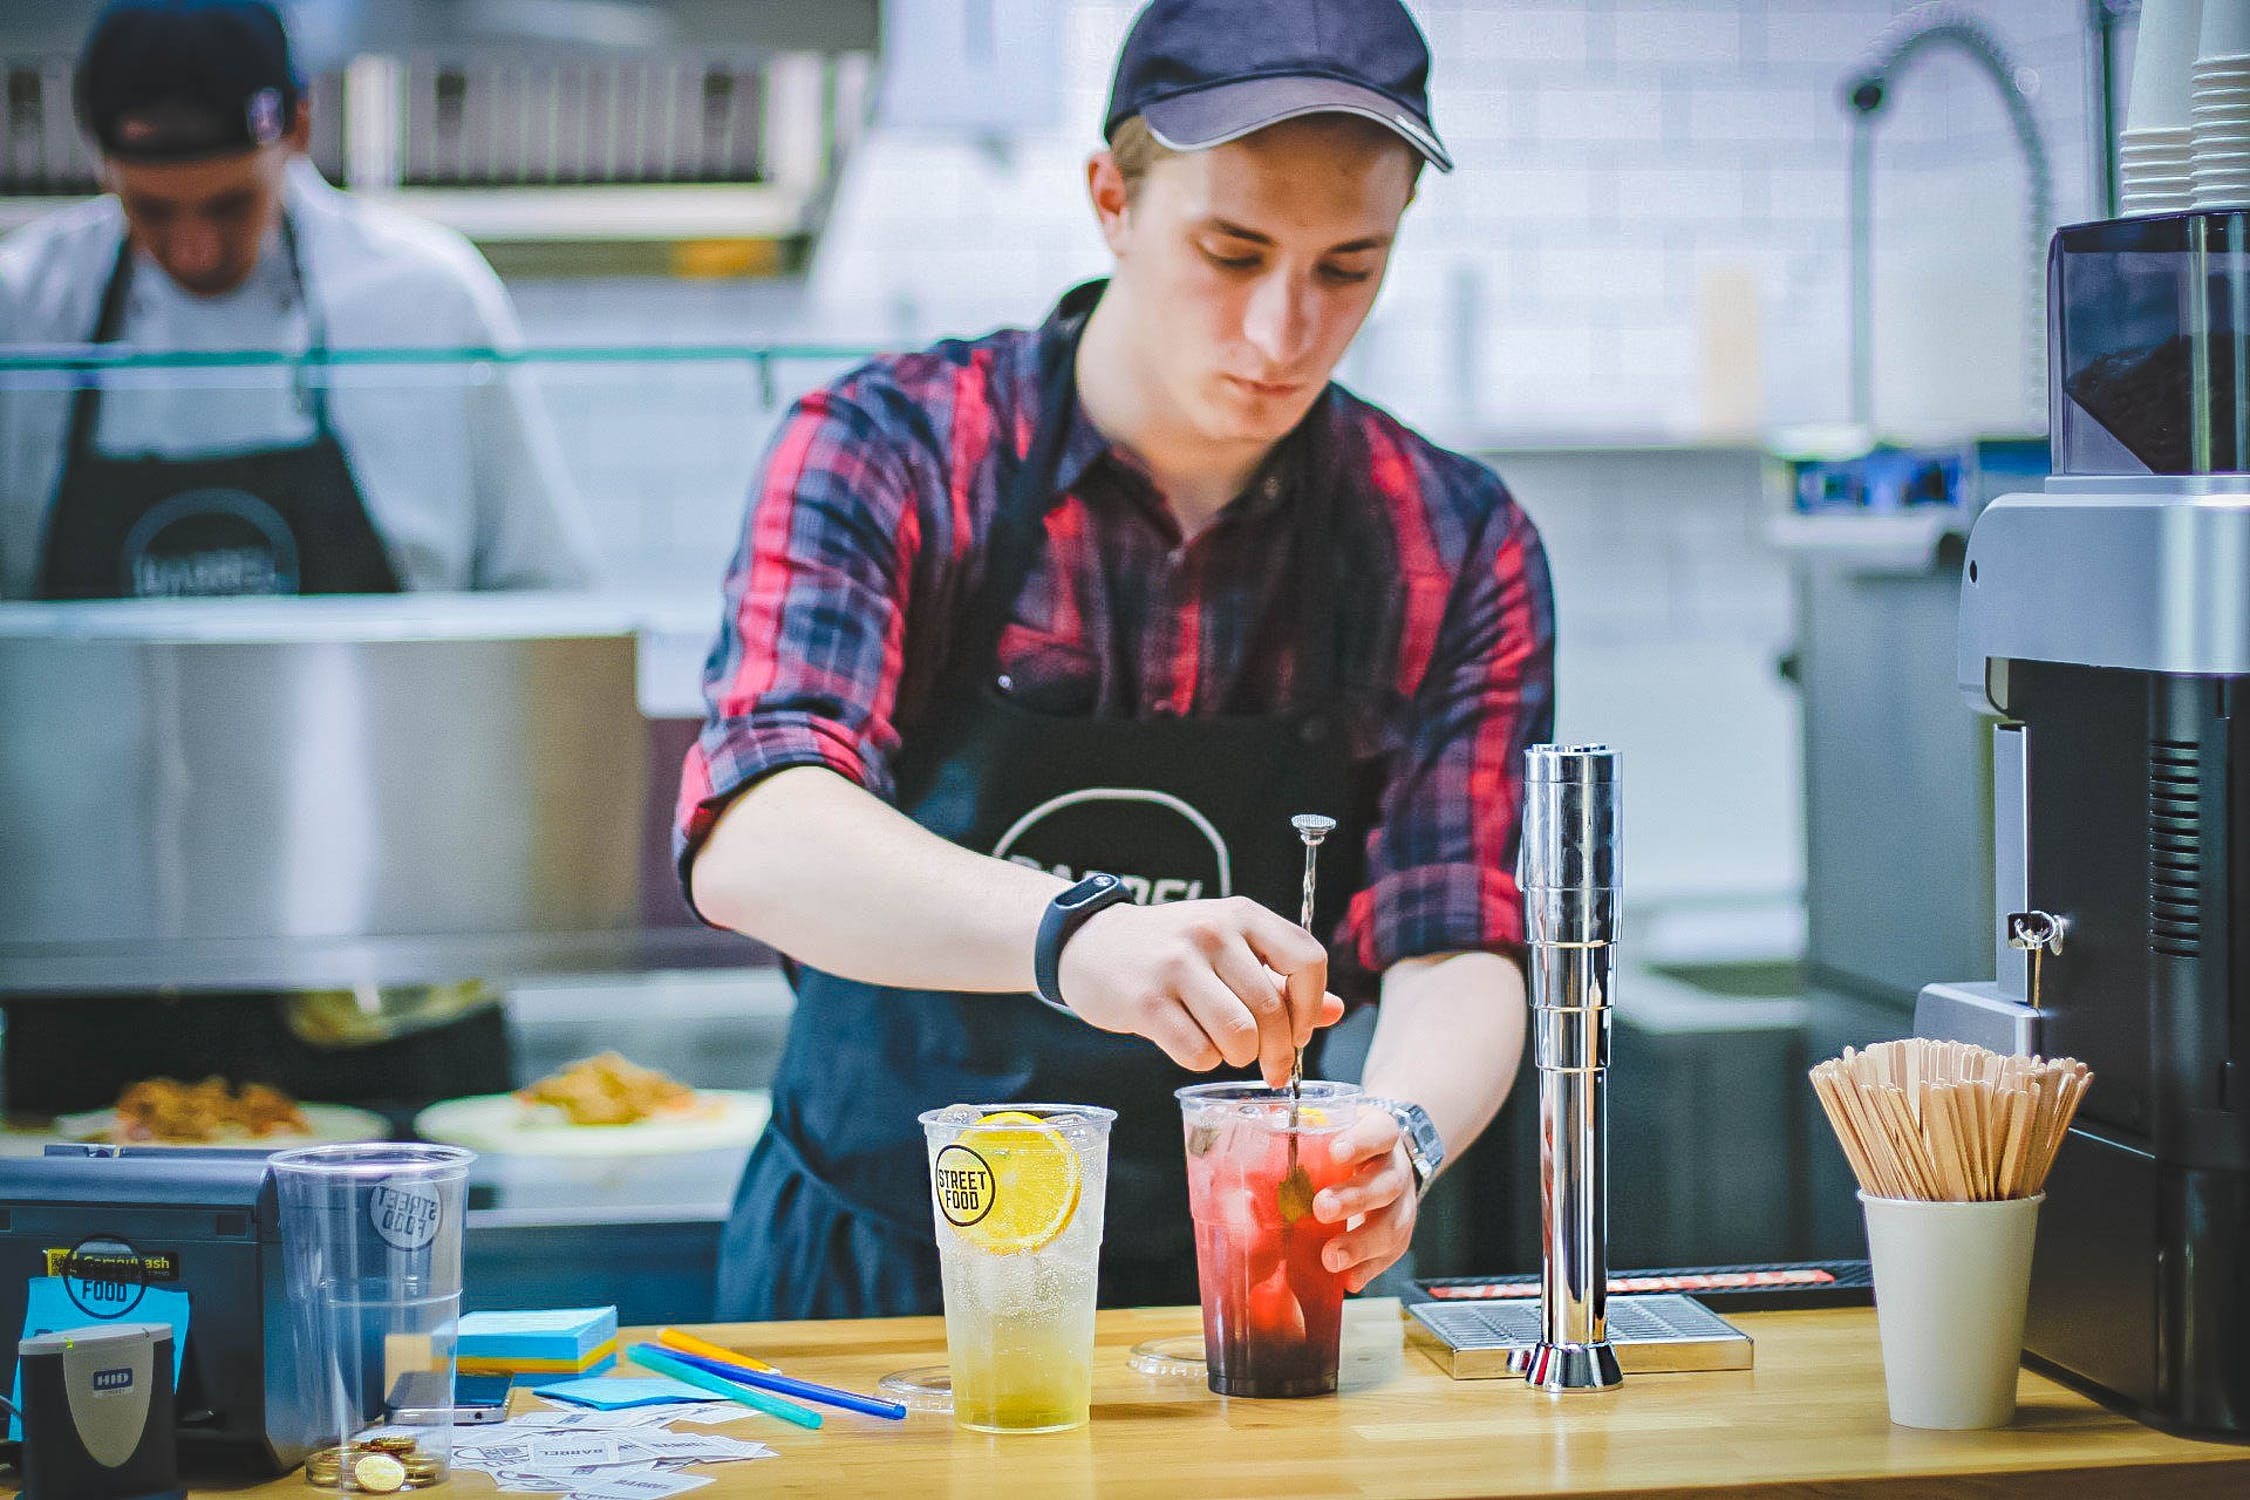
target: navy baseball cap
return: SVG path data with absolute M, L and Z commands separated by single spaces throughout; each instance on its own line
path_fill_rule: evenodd
M 1423 34 L 1399 0 L 1154 0 L 1135 19 L 1119 58 L 1104 127 L 1106 137 L 1125 119 L 1139 114 L 1161 145 L 1188 152 L 1223 144 L 1284 120 L 1317 113 L 1349 113 L 1369 118 L 1391 129 L 1442 172 L 1453 164 L 1431 125 L 1426 85 L 1431 60 Z
M 75 77 L 75 102 L 80 122 L 105 155 L 139 161 L 180 161 L 250 150 L 278 141 L 291 127 L 303 89 L 282 18 L 270 0 L 116 0 L 99 15 L 81 53 Z

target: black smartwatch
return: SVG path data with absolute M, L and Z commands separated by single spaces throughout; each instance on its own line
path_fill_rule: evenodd
M 1094 871 L 1052 899 L 1041 918 L 1035 952 L 1035 975 L 1038 998 L 1053 1008 L 1070 1013 L 1060 993 L 1059 962 L 1065 944 L 1087 920 L 1103 909 L 1132 899 L 1132 891 L 1115 875 Z

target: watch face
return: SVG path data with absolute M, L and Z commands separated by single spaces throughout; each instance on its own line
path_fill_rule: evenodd
M 1417 1107 L 1401 1105 L 1395 1112 L 1411 1154 L 1425 1167 L 1434 1167 L 1442 1156 L 1442 1144 L 1428 1115 Z
M 1088 876 L 1064 895 L 1063 903 L 1071 907 L 1080 906 L 1105 894 L 1117 887 L 1119 882 L 1116 876 L 1105 874 Z

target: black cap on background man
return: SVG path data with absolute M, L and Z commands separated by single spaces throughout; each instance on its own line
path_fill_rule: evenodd
M 1177 151 L 1194 151 L 1220 145 L 1291 118 L 1323 113 L 1349 113 L 1387 126 L 1442 172 L 1453 166 L 1431 123 L 1427 89 L 1430 56 L 1422 34 L 1399 0 L 1156 0 L 1142 11 L 1122 47 L 1103 130 L 1106 137 L 1127 117 L 1140 115 L 1160 144 Z
M 74 83 L 78 119 L 105 157 L 125 161 L 174 162 L 255 150 L 281 140 L 293 127 L 303 90 L 283 20 L 269 0 L 114 0 L 99 16 L 82 51 Z

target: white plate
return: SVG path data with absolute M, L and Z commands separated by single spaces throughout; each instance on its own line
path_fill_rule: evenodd
M 279 1132 L 259 1137 L 228 1138 L 212 1142 L 129 1142 L 134 1146 L 177 1147 L 210 1145 L 270 1149 L 320 1144 L 386 1140 L 390 1132 L 387 1120 L 375 1112 L 351 1106 L 307 1102 L 299 1104 L 311 1127 L 310 1132 Z M 37 1156 L 48 1143 L 102 1140 L 115 1121 L 114 1110 L 98 1110 L 60 1117 L 49 1127 L 10 1126 L 0 1130 L 0 1156 Z
M 468 1147 L 481 1153 L 587 1157 L 669 1154 L 747 1146 L 756 1140 L 770 1116 L 771 1100 L 767 1091 L 697 1090 L 697 1101 L 714 1108 L 691 1118 L 650 1119 L 624 1125 L 576 1125 L 559 1122 L 559 1112 L 525 1106 L 511 1094 L 464 1097 L 431 1105 L 415 1118 L 416 1133 L 431 1141 Z

